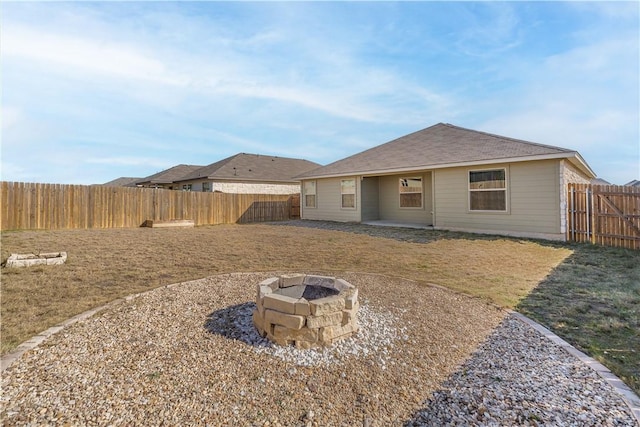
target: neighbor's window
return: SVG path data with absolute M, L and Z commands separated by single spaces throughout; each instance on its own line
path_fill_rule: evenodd
M 342 208 L 355 208 L 356 184 L 355 179 L 346 179 L 341 181 L 341 194 L 342 198 L 341 203 Z
M 211 182 L 203 182 L 202 185 L 202 191 L 205 192 L 211 192 Z
M 305 181 L 303 191 L 304 189 L 304 206 L 308 208 L 316 208 L 316 181 Z
M 421 208 L 423 205 L 423 192 L 422 177 L 409 177 L 405 178 L 399 178 L 400 208 Z
M 469 206 L 471 211 L 506 211 L 506 169 L 497 169 L 493 170 L 469 171 Z
M 192 184 L 185 184 L 182 186 L 182 190 L 185 191 L 191 191 L 192 187 Z

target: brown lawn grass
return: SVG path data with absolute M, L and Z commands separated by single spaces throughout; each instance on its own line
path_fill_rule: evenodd
M 69 257 L 66 265 L 20 269 L 1 269 L 0 311 L 1 353 L 5 354 L 30 337 L 79 313 L 125 296 L 169 284 L 230 272 L 287 271 L 338 275 L 342 272 L 367 272 L 411 279 L 423 284 L 432 283 L 485 299 L 503 307 L 514 308 L 537 320 L 577 347 L 598 359 L 636 391 L 640 392 L 640 251 L 580 245 L 572 245 L 446 232 L 332 224 L 344 231 L 322 229 L 322 223 L 287 223 L 212 226 L 188 229 L 152 228 L 93 230 L 32 231 L 2 232 L 2 262 L 11 254 L 68 251 Z
M 2 236 L 2 261 L 6 260 L 10 253 L 69 252 L 66 265 L 2 270 L 1 333 L 1 352 L 6 353 L 31 336 L 72 316 L 120 297 L 173 283 L 197 279 L 225 272 L 282 271 L 336 274 L 346 271 L 371 272 L 412 279 L 422 283 L 433 283 L 483 298 L 505 307 L 513 307 L 537 285 L 556 266 L 572 253 L 568 249 L 542 245 L 535 242 L 510 239 L 487 239 L 467 238 L 460 234 L 441 234 L 424 230 L 411 231 L 426 238 L 426 243 L 415 243 L 368 235 L 273 224 L 253 224 L 249 225 L 227 225 L 191 228 L 150 228 L 4 232 Z
M 518 303 L 517 310 L 552 329 L 555 333 L 604 364 L 636 392 L 640 394 L 640 251 L 625 249 L 601 247 L 581 244 L 574 246 L 574 253 L 555 269 L 525 298 Z

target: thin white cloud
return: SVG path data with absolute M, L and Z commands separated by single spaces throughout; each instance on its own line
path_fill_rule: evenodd
M 503 2 L 481 2 L 479 3 L 465 3 L 462 12 L 456 19 L 461 19 L 466 24 L 466 29 L 462 31 L 456 45 L 460 52 L 475 57 L 489 57 L 502 54 L 520 45 L 519 27 L 521 23 L 519 18 L 509 3 Z
M 295 58 L 292 65 L 281 64 L 281 59 L 254 55 L 254 50 L 249 49 L 246 55 L 215 53 L 209 58 L 194 57 L 186 53 L 172 52 L 167 56 L 167 48 L 108 42 L 102 39 L 92 39 L 90 35 L 79 37 L 12 23 L 3 29 L 3 56 L 38 62 L 50 72 L 57 72 L 65 78 L 77 77 L 85 81 L 92 75 L 105 86 L 127 91 L 127 95 L 142 101 L 157 102 L 169 105 L 181 97 L 171 96 L 171 91 L 182 90 L 196 92 L 201 96 L 229 95 L 238 97 L 282 102 L 340 117 L 368 122 L 406 123 L 415 110 L 443 110 L 449 103 L 443 94 L 437 94 L 415 83 L 408 87 L 406 80 L 385 71 L 353 63 L 350 58 L 343 58 L 338 54 L 328 54 L 319 49 L 312 61 L 320 80 L 313 82 L 304 80 L 287 82 L 300 65 Z M 273 32 L 267 32 L 241 42 L 250 46 L 262 43 L 280 41 L 282 36 Z M 406 113 L 398 114 L 398 106 L 392 110 L 384 107 L 380 99 L 389 98 L 389 104 L 398 99 L 402 101 L 399 107 Z M 132 88 L 104 79 L 133 80 L 140 86 Z M 160 85 L 166 89 L 152 89 L 150 85 Z M 416 93 L 430 95 L 416 97 Z M 217 41 L 223 45 L 232 43 Z
M 536 6 L 513 3 L 401 3 L 361 6 L 356 3 L 95 3 L 9 4 L 2 19 L 3 101 L 3 151 L 17 166 L 20 153 L 15 147 L 22 145 L 34 154 L 29 160 L 67 169 L 67 177 L 81 177 L 74 165 L 89 165 L 91 172 L 130 175 L 151 161 L 155 171 L 179 163 L 209 163 L 240 151 L 288 155 L 330 161 L 440 121 L 444 121 L 516 137 L 579 149 L 598 173 L 605 168 L 593 160 L 608 141 L 637 141 L 638 92 L 637 21 L 622 15 L 639 7 L 601 7 L 569 4 Z M 541 33 L 550 20 L 564 20 L 571 28 L 550 25 L 559 35 Z M 68 158 L 81 147 L 82 155 L 68 161 L 50 154 L 65 151 Z M 614 18 L 629 24 L 625 33 L 605 20 Z M 147 158 L 149 148 L 154 149 L 154 159 Z
M 3 105 L 1 109 L 2 113 L 0 118 L 2 131 L 6 131 L 15 126 L 19 124 L 22 119 L 22 112 L 19 108 L 6 105 Z
M 3 54 L 4 58 L 14 56 L 60 67 L 66 71 L 85 73 L 95 73 L 101 75 L 176 85 L 184 85 L 184 80 L 169 74 L 162 62 L 127 45 L 50 33 L 43 33 L 39 30 L 19 25 L 7 25 L 3 30 Z

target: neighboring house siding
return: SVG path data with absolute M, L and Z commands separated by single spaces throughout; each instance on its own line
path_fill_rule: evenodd
M 509 164 L 500 164 L 483 167 L 442 169 L 435 171 L 435 183 L 436 227 L 444 229 L 492 232 L 543 238 L 563 239 L 565 235 L 561 232 L 560 209 L 560 188 L 559 169 L 560 161 L 556 160 L 524 162 Z M 468 175 L 470 170 L 492 169 L 506 168 L 507 176 L 507 212 L 475 212 L 469 211 Z
M 300 184 L 278 184 L 244 183 L 235 183 L 213 182 L 212 185 L 212 190 L 226 193 L 245 194 L 279 194 L 283 195 L 292 194 L 300 193 Z
M 316 208 L 310 208 L 304 207 L 304 196 L 302 199 L 302 218 L 312 220 L 325 220 L 343 222 L 360 222 L 360 214 L 361 192 L 360 177 L 356 177 L 356 209 L 345 209 L 341 208 L 341 180 L 349 177 L 340 178 L 316 179 Z
M 380 219 L 379 208 L 379 177 L 365 177 L 361 183 L 362 192 L 361 199 L 362 221 L 371 221 Z
M 210 187 L 213 192 L 218 192 L 238 194 L 276 194 L 281 195 L 296 194 L 300 192 L 300 184 L 280 184 L 258 183 L 224 182 L 216 182 L 206 181 L 211 183 Z M 182 181 L 174 187 L 179 190 L 183 188 L 183 185 L 191 185 L 191 191 L 201 192 L 203 187 L 203 181 Z
M 562 190 L 559 195 L 560 199 L 560 223 L 561 233 L 565 234 L 567 229 L 567 215 L 568 193 L 568 183 L 588 184 L 592 181 L 578 170 L 566 160 L 561 160 L 559 170 L 560 187 Z
M 183 185 L 191 185 L 191 191 L 197 192 L 201 192 L 202 190 L 202 182 L 183 182 L 176 186 L 176 189 L 180 190 L 183 189 Z
M 383 176 L 379 177 L 380 198 L 379 201 L 379 219 L 389 221 L 395 221 L 418 224 L 432 225 L 432 181 L 430 172 L 422 173 L 410 173 L 398 175 Z M 400 208 L 399 183 L 400 178 L 413 177 L 422 177 L 423 183 L 423 208 Z

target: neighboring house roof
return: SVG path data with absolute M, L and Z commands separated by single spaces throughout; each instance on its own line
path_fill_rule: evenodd
M 152 175 L 148 176 L 137 181 L 136 184 L 142 185 L 165 184 L 170 184 L 180 179 L 186 175 L 202 167 L 201 165 L 190 165 L 180 164 Z
M 116 179 L 115 179 L 106 183 L 102 184 L 104 186 L 113 186 L 130 187 L 134 187 L 136 186 L 136 182 L 142 178 L 136 177 L 121 177 Z
M 450 124 L 440 123 L 399 138 L 301 175 L 296 178 L 314 178 L 360 174 L 381 174 L 427 169 L 507 162 L 561 158 L 566 158 L 590 177 L 595 177 L 595 174 L 576 151 L 540 144 L 458 127 Z
M 627 186 L 640 187 L 640 180 L 633 180 L 629 182 L 624 185 Z
M 611 183 L 601 178 L 595 178 L 590 181 L 590 184 L 595 185 L 611 185 Z
M 307 160 L 255 154 L 240 153 L 195 170 L 175 181 L 186 181 L 202 179 L 215 180 L 254 181 L 270 182 L 299 183 L 294 177 L 319 167 L 319 164 Z

